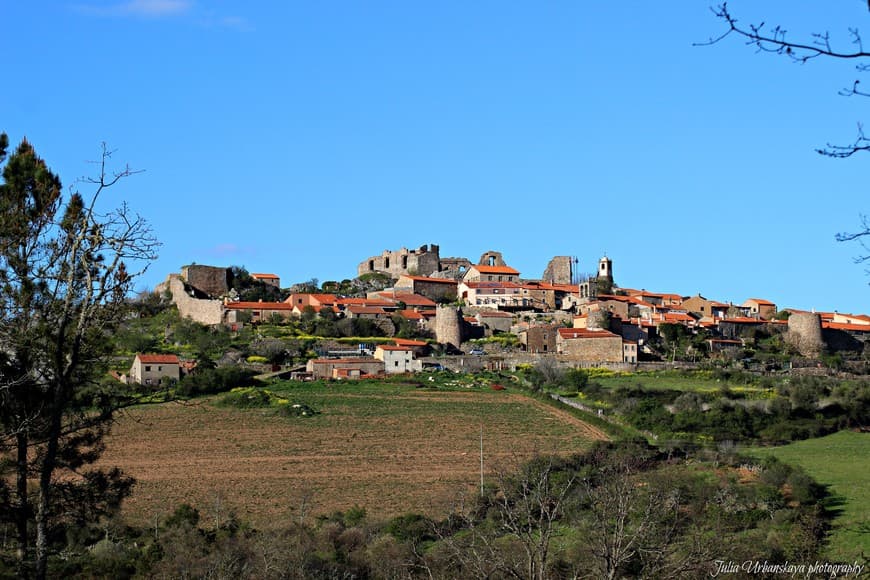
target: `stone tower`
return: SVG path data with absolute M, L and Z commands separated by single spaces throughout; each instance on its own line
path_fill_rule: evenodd
M 813 358 L 817 357 L 823 352 L 826 347 L 822 334 L 821 318 L 819 314 L 808 312 L 796 312 L 791 315 L 788 320 L 788 331 L 785 337 L 787 342 L 796 348 L 804 356 Z
M 573 280 L 573 258 L 569 256 L 555 256 L 548 264 L 542 277 L 542 281 L 557 284 L 571 284 Z
M 438 343 L 451 346 L 458 348 L 461 344 L 462 339 L 461 324 L 462 316 L 461 309 L 454 306 L 440 306 L 436 306 L 435 329 L 436 339 Z
M 599 260 L 599 265 L 597 274 L 598 278 L 606 279 L 612 282 L 613 280 L 612 261 L 606 255 Z

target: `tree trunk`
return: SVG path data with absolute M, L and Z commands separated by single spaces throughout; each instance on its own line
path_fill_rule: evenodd
M 36 514 L 36 539 L 35 543 L 36 553 L 36 580 L 45 580 L 47 572 L 47 565 L 49 545 L 48 540 L 48 523 L 50 515 L 51 485 L 55 468 L 61 430 L 61 412 L 57 405 L 52 413 L 51 424 L 44 457 L 40 467 L 39 492 Z
M 17 545 L 18 573 L 19 577 L 27 577 L 28 536 L 27 523 L 30 510 L 27 491 L 28 460 L 27 456 L 28 446 L 28 438 L 26 432 L 22 431 L 16 437 L 17 454 L 16 467 L 17 479 L 16 483 L 17 505 L 15 516 L 15 521 L 17 533 Z

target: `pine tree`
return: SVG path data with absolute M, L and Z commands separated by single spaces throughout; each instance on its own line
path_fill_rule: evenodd
M 146 222 L 125 206 L 104 215 L 96 211 L 100 194 L 134 172 L 127 168 L 111 175 L 106 169 L 112 153 L 103 147 L 98 178 L 83 180 L 94 189 L 88 200 L 76 191 L 65 196 L 58 178 L 25 139 L 8 158 L 0 185 L 0 409 L 0 465 L 5 466 L 0 483 L 0 513 L 10 514 L 17 531 L 18 575 L 45 578 L 52 534 L 61 526 L 102 515 L 128 492 L 132 481 L 117 470 L 102 471 L 91 467 L 103 450 L 103 440 L 116 410 L 129 402 L 119 384 L 113 386 L 102 379 L 111 350 L 111 333 L 124 316 L 127 295 L 136 276 L 128 271 L 128 264 L 136 264 L 141 272 L 155 256 L 157 245 Z M 8 140 L 5 134 L 0 137 L 0 162 L 5 160 Z

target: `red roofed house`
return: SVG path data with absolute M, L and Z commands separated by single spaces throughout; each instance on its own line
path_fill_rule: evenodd
M 332 294 L 308 293 L 294 293 L 284 301 L 297 307 L 301 312 L 305 306 L 311 306 L 317 312 L 326 307 L 333 307 L 337 301 L 337 297 Z
M 382 307 L 370 306 L 366 306 L 352 304 L 347 306 L 344 310 L 348 318 L 359 318 L 378 319 L 389 318 L 387 313 Z
M 413 347 L 409 346 L 389 345 L 377 345 L 373 358 L 383 361 L 385 373 L 390 374 L 414 372 L 418 372 L 422 370 L 422 361 L 415 360 L 413 356 Z
M 477 264 L 470 267 L 463 278 L 463 282 L 518 282 L 520 272 L 508 266 L 494 266 Z
M 458 284 L 456 280 L 437 278 L 431 278 L 422 276 L 402 275 L 395 284 L 395 290 L 420 295 L 435 301 L 443 300 L 450 301 L 455 300 L 457 296 L 457 288 Z
M 434 309 L 438 303 L 424 296 L 416 294 L 403 292 L 391 291 L 381 291 L 374 294 L 376 298 L 391 301 L 398 303 L 403 303 L 407 309 Z
M 864 315 L 847 314 L 835 312 L 831 322 L 839 324 L 846 324 L 851 325 L 866 326 L 870 327 L 870 316 Z
M 776 304 L 766 300 L 754 298 L 750 298 L 744 302 L 742 306 L 748 308 L 748 315 L 751 317 L 755 317 L 767 320 L 773 319 L 777 311 Z
M 145 385 L 157 385 L 163 377 L 168 377 L 176 382 L 180 377 L 180 362 L 177 356 L 173 354 L 136 354 L 129 373 L 129 382 Z
M 459 296 L 467 305 L 476 307 L 496 309 L 503 308 L 525 308 L 531 305 L 531 300 L 524 296 L 523 287 L 513 282 L 487 282 L 463 281 L 459 286 Z
M 250 275 L 253 279 L 267 284 L 276 288 L 280 288 L 280 279 L 277 275 L 269 273 L 251 273 Z
M 285 320 L 290 318 L 293 314 L 294 305 L 286 302 L 248 302 L 239 301 L 235 302 L 226 302 L 224 306 L 226 321 L 229 324 L 244 322 L 240 315 L 243 313 L 250 313 L 250 323 L 268 322 L 274 315 Z
M 562 360 L 578 362 L 608 362 L 619 363 L 624 362 L 624 349 L 622 337 L 607 330 L 593 330 L 577 328 L 559 328 L 556 338 L 557 353 L 561 355 Z

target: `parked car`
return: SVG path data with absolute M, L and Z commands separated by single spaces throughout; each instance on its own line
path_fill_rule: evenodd
M 469 354 L 473 355 L 478 356 L 486 355 L 486 352 L 481 348 L 472 348 L 469 353 Z

